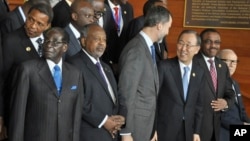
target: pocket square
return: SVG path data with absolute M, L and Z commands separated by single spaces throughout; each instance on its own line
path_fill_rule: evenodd
M 76 90 L 77 88 L 76 84 L 75 86 L 74 84 L 71 88 L 71 90 Z

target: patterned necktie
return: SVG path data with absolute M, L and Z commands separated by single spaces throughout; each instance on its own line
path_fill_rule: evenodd
M 208 61 L 210 64 L 210 73 L 212 80 L 215 91 L 217 91 L 217 76 L 214 64 L 214 61 L 211 59 L 208 60 Z
M 189 70 L 189 67 L 184 67 L 183 70 L 184 68 L 184 72 L 182 80 L 183 85 L 184 99 L 186 101 L 187 94 L 188 88 L 188 83 L 189 85 L 188 80 L 188 76 L 189 72 L 188 74 Z
M 154 65 L 156 64 L 155 52 L 155 48 L 154 45 L 151 45 L 150 49 L 151 47 L 151 54 Z
M 119 10 L 118 12 L 119 8 L 118 7 L 114 7 L 115 13 L 114 14 L 116 25 L 117 31 L 119 31 L 119 25 L 118 27 L 119 23 Z
M 54 68 L 54 76 L 53 74 L 54 81 L 56 85 L 58 93 L 59 97 L 61 93 L 61 89 L 62 85 L 61 87 L 62 84 L 61 71 L 59 66 L 57 65 L 55 65 Z
M 41 58 L 42 56 L 42 40 L 43 39 L 39 38 L 35 41 L 38 43 L 38 53 Z

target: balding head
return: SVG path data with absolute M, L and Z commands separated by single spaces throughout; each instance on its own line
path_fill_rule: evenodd
M 237 66 L 238 58 L 236 54 L 233 50 L 229 49 L 223 49 L 219 51 L 217 55 L 217 57 L 218 57 L 227 64 L 227 65 L 229 69 L 231 77 L 233 75 L 235 71 Z

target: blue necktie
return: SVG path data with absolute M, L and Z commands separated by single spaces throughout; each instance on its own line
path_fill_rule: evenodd
M 60 97 L 61 89 L 61 85 L 62 81 L 61 76 L 61 71 L 59 66 L 57 65 L 55 65 L 54 68 L 54 76 L 53 77 L 57 88 L 58 94 Z
M 150 49 L 151 47 L 151 54 L 153 61 L 154 64 L 156 64 L 155 53 L 155 49 L 154 45 L 151 45 Z
M 188 80 L 188 76 L 189 72 L 188 74 L 189 70 L 189 67 L 184 67 L 184 74 L 182 80 L 183 85 L 184 99 L 186 101 L 187 94 L 188 88 L 188 83 L 189 85 Z

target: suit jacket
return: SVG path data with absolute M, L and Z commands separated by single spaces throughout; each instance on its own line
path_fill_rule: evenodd
M 222 98 L 226 100 L 229 107 L 233 106 L 234 98 L 234 93 L 232 89 L 231 84 L 232 84 L 230 80 L 229 71 L 225 63 L 223 62 L 219 59 L 215 57 L 215 65 L 217 73 L 217 92 L 215 92 L 213 85 L 212 79 L 208 68 L 201 52 L 196 55 L 194 60 L 202 67 L 205 72 L 205 85 L 203 89 L 204 103 L 203 117 L 200 136 L 202 141 L 211 141 L 211 136 L 212 138 L 213 133 L 215 133 L 215 140 L 213 141 L 217 141 L 219 140 L 220 120 L 220 113 L 222 112 L 216 112 L 211 108 L 211 104 L 212 100 L 216 100 L 218 98 Z
M 65 0 L 62 0 L 58 2 L 53 8 L 54 16 L 52 22 L 52 27 L 59 27 L 63 28 L 67 26 L 70 22 L 71 18 L 71 11 L 70 7 Z
M 41 59 L 28 61 L 22 64 L 18 70 L 18 76 L 17 80 L 13 89 L 13 105 L 11 109 L 10 123 L 9 130 L 9 140 L 12 141 L 79 141 L 79 134 L 81 117 L 81 113 L 83 97 L 83 90 L 82 77 L 81 72 L 71 65 L 64 62 L 62 64 L 62 87 L 61 94 L 62 95 L 58 96 L 57 88 L 54 82 L 51 72 L 45 59 Z
M 3 92 L 2 91 L 4 82 L 3 75 L 3 64 L 2 49 L 2 44 L 1 44 L 0 45 L 0 116 L 3 116 L 4 112 L 3 113 L 4 109 L 4 106 L 3 101 L 4 103 L 3 98 Z M 0 43 L 1 43 L 1 35 L 0 33 Z
M 81 126 L 81 130 L 80 141 L 113 141 L 110 134 L 104 127 L 98 128 L 98 127 L 104 119 L 105 116 L 118 115 L 126 116 L 126 110 L 123 97 L 117 93 L 117 85 L 114 77 L 112 71 L 108 65 L 102 62 L 101 64 L 106 75 L 113 89 L 115 97 L 117 102 L 114 103 L 108 90 L 107 85 L 100 74 L 96 66 L 90 59 L 85 52 L 81 50 L 75 55 L 67 61 L 71 63 L 81 70 L 83 74 L 83 78 L 85 98 L 84 105 L 82 121 Z
M 126 33 L 128 24 L 133 18 L 133 10 L 132 5 L 127 2 L 126 4 L 120 4 L 121 9 L 122 13 L 123 25 L 122 31 L 120 36 L 118 36 L 116 26 L 115 20 L 114 20 L 111 9 L 107 0 L 103 1 L 108 5 L 108 7 L 105 13 L 110 15 L 109 18 L 111 18 L 106 20 L 109 22 L 109 28 L 107 32 L 106 30 L 107 36 L 107 47 L 102 57 L 102 58 L 106 63 L 111 64 L 115 63 L 116 64 L 118 63 L 119 57 L 125 45 L 126 39 Z
M 69 25 L 69 23 L 64 29 L 69 35 L 70 39 L 69 41 L 67 53 L 66 51 L 65 56 L 66 59 L 74 55 L 80 51 L 82 47 L 81 48 L 80 42 L 75 36 Z
M 1 0 L 0 5 L 0 22 L 4 16 L 5 17 L 8 12 L 10 11 L 7 3 L 6 0 L 1 1 L 3 0 Z
M 202 112 L 203 106 L 203 96 L 202 89 L 204 86 L 204 72 L 197 64 L 193 63 L 190 72 L 190 77 L 187 96 L 186 101 L 184 99 L 183 87 L 182 82 L 182 77 L 178 59 L 177 57 L 159 62 L 158 69 L 159 73 L 160 87 L 158 101 L 157 129 L 158 137 L 158 141 L 178 141 L 179 131 L 185 131 L 185 141 L 193 141 L 193 134 L 200 134 L 201 126 L 203 111 Z M 182 128 L 185 127 L 185 129 Z
M 159 83 L 157 67 L 153 63 L 152 57 L 145 40 L 139 33 L 138 35 L 129 42 L 124 49 L 121 55 L 119 62 L 120 73 L 118 87 L 119 93 L 125 97 L 126 105 L 128 109 L 128 113 L 126 119 L 126 124 L 125 129 L 122 130 L 122 133 L 131 133 L 135 141 L 143 141 L 150 140 L 150 136 L 153 129 L 156 111 L 156 103 L 157 95 L 159 87 Z
M 24 21 L 22 17 L 20 12 L 19 11 L 18 7 L 16 8 L 12 11 L 7 14 L 5 18 L 1 21 L 0 27 L 3 38 L 7 33 L 9 33 L 19 28 L 24 25 Z
M 233 84 L 235 91 L 235 98 L 237 99 L 234 103 L 234 104 L 231 108 L 226 111 L 222 113 L 221 118 L 221 120 L 220 141 L 229 141 L 230 139 L 230 125 L 243 125 L 243 122 L 247 122 L 250 123 L 250 120 L 247 115 L 244 107 L 244 103 L 243 103 L 241 94 L 240 90 L 239 85 L 236 81 L 232 79 Z
M 12 90 L 11 83 L 14 79 L 14 73 L 18 65 L 25 61 L 40 58 L 32 43 L 29 38 L 26 34 L 24 27 L 22 25 L 22 27 L 13 32 L 12 32 L 5 37 L 3 41 L 3 61 L 4 69 L 3 73 L 5 81 L 4 86 L 4 92 L 5 98 L 4 103 L 5 101 L 6 116 L 8 116 L 9 106 L 10 106 L 9 99 L 11 94 L 10 91 Z M 8 119 L 8 117 L 5 118 Z

